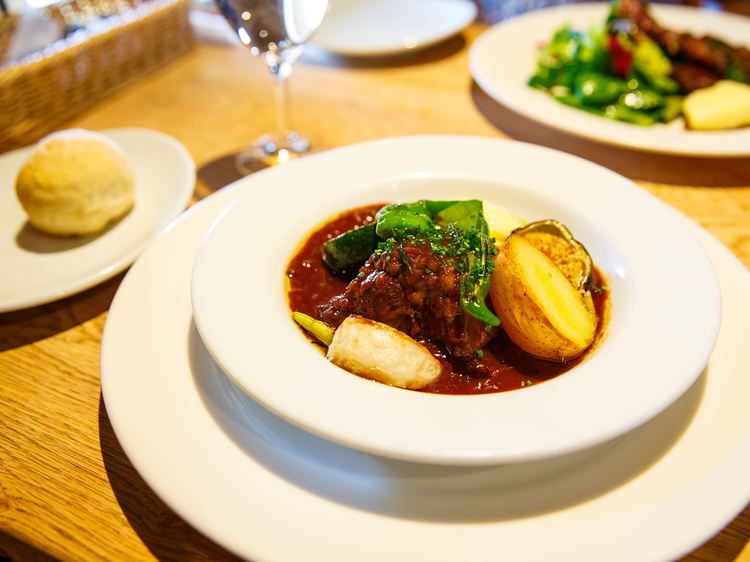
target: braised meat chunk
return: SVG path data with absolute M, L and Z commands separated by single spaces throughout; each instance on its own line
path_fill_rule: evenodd
M 615 5 L 614 16 L 630 20 L 635 25 L 636 35 L 643 33 L 658 44 L 672 61 L 674 71 L 671 78 L 678 82 L 685 91 L 689 92 L 710 86 L 722 79 L 730 79 L 747 83 L 750 79 L 750 52 L 747 48 L 731 46 L 713 37 L 697 37 L 689 33 L 681 33 L 661 27 L 648 12 L 648 3 L 641 0 L 621 0 Z
M 413 238 L 390 244 L 370 257 L 341 295 L 335 297 L 320 307 L 319 315 L 325 321 L 335 326 L 340 325 L 348 315 L 354 314 L 389 325 L 416 338 L 434 339 L 441 342 L 456 356 L 468 356 L 483 348 L 495 334 L 496 328 L 489 329 L 487 324 L 465 313 L 460 304 L 461 262 L 454 257 L 437 253 L 429 239 Z

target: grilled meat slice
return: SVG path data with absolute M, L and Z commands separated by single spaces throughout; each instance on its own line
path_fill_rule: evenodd
M 615 10 L 616 15 L 621 18 L 630 20 L 635 25 L 634 34 L 636 41 L 639 34 L 643 33 L 658 44 L 673 62 L 673 73 L 671 77 L 681 85 L 684 90 L 689 92 L 709 86 L 723 78 L 741 79 L 747 82 L 750 77 L 750 51 L 744 47 L 736 48 L 711 37 L 697 37 L 687 33 L 681 33 L 661 27 L 649 14 L 645 4 L 640 0 L 620 0 Z
M 673 62 L 672 65 L 673 70 L 671 78 L 677 82 L 685 91 L 690 92 L 711 86 L 720 80 L 720 76 L 708 69 L 698 65 L 678 62 Z

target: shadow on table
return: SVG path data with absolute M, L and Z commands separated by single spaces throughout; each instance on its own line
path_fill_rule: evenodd
M 91 320 L 107 311 L 124 276 L 124 271 L 113 278 L 85 291 L 58 301 L 30 308 L 0 314 L 0 352 L 24 346 L 48 338 Z
M 211 161 L 203 163 L 197 170 L 197 180 L 194 195 L 197 199 L 202 199 L 222 188 L 244 177 L 237 169 L 235 162 L 238 153 L 234 152 L 216 158 Z M 267 169 L 269 166 L 260 162 L 245 163 L 251 174 Z M 310 150 L 307 154 L 313 154 L 324 151 L 325 148 L 318 147 Z
M 100 396 L 99 413 L 99 432 L 103 461 L 109 481 L 117 501 L 131 527 L 149 550 L 160 561 L 210 560 L 212 562 L 233 562 L 241 559 L 216 544 L 190 526 L 165 504 L 151 489 L 137 472 L 125 454 L 115 434 L 108 417 L 103 400 Z
M 702 158 L 653 153 L 614 146 L 576 136 L 553 128 L 520 115 L 492 98 L 473 82 L 471 92 L 476 107 L 492 125 L 513 139 L 553 148 L 587 159 L 610 169 L 631 179 L 676 185 L 720 187 L 744 187 L 750 185 L 750 158 Z
M 243 177 L 236 168 L 235 163 L 236 153 L 232 153 L 215 159 L 200 166 L 197 171 L 197 183 L 195 193 L 196 198 L 201 199 Z M 267 167 L 259 162 L 255 171 L 259 171 Z
M 52 556 L 10 535 L 0 531 L 0 562 L 59 562 L 59 559 Z

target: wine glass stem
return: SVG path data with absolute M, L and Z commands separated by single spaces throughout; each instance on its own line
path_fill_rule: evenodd
M 292 66 L 287 63 L 283 63 L 277 67 L 271 69 L 275 84 L 276 96 L 277 130 L 282 133 L 286 133 L 290 130 L 289 121 L 288 92 L 287 80 Z

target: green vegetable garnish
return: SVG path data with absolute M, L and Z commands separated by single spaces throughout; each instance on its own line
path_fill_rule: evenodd
M 370 224 L 347 232 L 324 243 L 322 247 L 322 257 L 325 264 L 336 272 L 342 270 L 349 266 L 363 263 L 371 255 L 376 242 L 375 224 Z
M 389 252 L 394 243 L 413 238 L 428 241 L 436 254 L 456 258 L 456 271 L 461 272 L 460 291 L 460 303 L 463 311 L 491 326 L 499 325 L 499 319 L 486 307 L 485 300 L 489 291 L 491 273 L 494 268 L 493 257 L 497 251 L 488 233 L 488 226 L 483 214 L 483 203 L 478 200 L 454 201 L 439 201 L 422 200 L 412 203 L 387 205 L 377 213 L 375 223 L 343 234 L 323 244 L 322 249 L 323 260 L 328 266 L 337 271 L 362 263 L 373 253 Z M 405 265 L 411 268 L 405 251 L 401 247 L 400 256 Z
M 324 344 L 324 345 L 329 346 L 333 339 L 336 330 L 331 326 L 319 320 L 317 320 L 301 312 L 293 312 L 293 317 L 294 321 Z
M 680 87 L 670 76 L 672 69 L 671 61 L 655 42 L 641 33 L 636 42 L 629 33 L 632 27 L 629 21 L 619 19 L 616 14 L 617 2 L 613 2 L 610 14 L 602 27 L 579 30 L 566 26 L 559 29 L 540 53 L 537 62 L 537 71 L 528 81 L 529 86 L 549 92 L 558 102 L 592 113 L 615 120 L 646 126 L 661 122 L 666 123 L 682 115 L 682 96 L 678 95 Z

